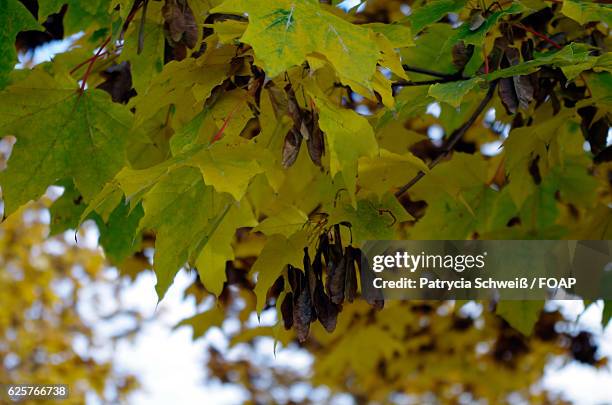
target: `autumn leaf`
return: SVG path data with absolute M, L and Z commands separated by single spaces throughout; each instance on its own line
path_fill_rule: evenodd
M 306 56 L 315 52 L 323 55 L 336 69 L 341 80 L 348 82 L 355 82 L 370 90 L 371 80 L 375 72 L 377 62 L 380 58 L 380 53 L 371 31 L 352 24 L 320 8 L 318 4 L 307 0 L 253 3 L 241 0 L 229 0 L 211 11 L 221 13 L 247 12 L 249 19 L 249 25 L 240 40 L 252 46 L 269 75 L 273 77 L 293 66 L 299 65 L 306 60 Z M 356 64 L 352 62 L 353 58 L 359 59 L 360 63 Z
M 3 187 L 6 212 L 10 214 L 21 205 L 42 195 L 48 186 L 62 179 L 71 178 L 87 202 L 126 164 L 125 151 L 133 121 L 132 116 L 125 107 L 112 103 L 108 95 L 98 90 L 91 90 L 79 95 L 75 84 L 64 78 L 56 78 L 38 69 L 21 82 L 15 83 L 6 89 L 0 103 L 0 134 L 5 135 L 15 135 L 17 140 L 8 168 L 0 174 L 0 183 Z M 53 131 L 48 130 L 47 123 L 53 123 Z

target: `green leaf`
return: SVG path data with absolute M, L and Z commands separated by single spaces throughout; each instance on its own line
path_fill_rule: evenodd
M 170 140 L 170 147 L 173 155 L 178 155 L 184 149 L 189 147 L 194 144 L 209 144 L 216 129 L 210 113 L 210 108 L 206 106 L 188 122 L 184 125 L 177 129 Z
M 114 264 L 119 264 L 137 249 L 140 236 L 138 231 L 139 222 L 143 215 L 143 209 L 140 203 L 132 211 L 126 201 L 122 200 L 108 215 L 103 216 L 97 213 L 89 212 L 84 216 L 95 221 L 100 234 L 98 243 L 103 247 L 106 257 Z M 88 206 L 84 203 L 80 194 L 71 183 L 64 183 L 65 190 L 61 197 L 50 206 L 51 222 L 51 236 L 70 229 L 77 229 L 80 223 L 84 220 L 83 214 Z M 113 204 L 114 200 L 109 199 L 109 204 Z
M 555 191 L 558 190 L 553 177 L 545 177 L 540 185 L 531 187 L 529 192 L 521 207 L 520 217 L 522 227 L 535 236 L 540 232 L 552 226 L 555 222 L 559 214 L 555 197 Z M 528 173 L 528 178 L 531 179 Z
M 453 63 L 451 51 L 441 48 L 448 37 L 453 35 L 454 30 L 449 24 L 437 23 L 429 26 L 415 39 L 415 47 L 401 50 L 402 62 L 407 64 L 412 67 L 433 69 L 434 65 L 436 71 L 447 74 L 452 74 L 457 72 L 457 68 Z M 409 76 L 413 80 L 431 80 L 430 76 L 410 72 Z
M 584 70 L 590 69 L 596 65 L 599 58 L 590 55 L 590 50 L 585 44 L 575 43 L 571 43 L 560 50 L 537 56 L 535 59 L 517 64 L 513 66 L 495 71 L 481 77 L 491 81 L 500 78 L 521 75 L 526 75 L 535 72 L 540 66 L 549 65 L 561 68 L 566 77 L 571 80 Z
M 434 99 L 428 95 L 428 88 L 425 86 L 416 86 L 412 87 L 405 87 L 395 96 L 396 102 L 394 108 L 385 110 L 381 112 L 374 126 L 378 136 L 382 130 L 386 130 L 386 126 L 394 126 L 392 124 L 402 124 L 402 121 L 420 114 L 424 114 L 429 104 L 434 103 Z M 396 129 L 389 132 L 396 132 Z
M 139 223 L 144 214 L 143 208 L 141 204 L 137 205 L 132 211 L 127 201 L 121 201 L 110 215 L 107 221 L 103 222 L 101 218 L 97 216 L 96 221 L 100 234 L 99 243 L 104 249 L 105 255 L 113 264 L 119 264 L 131 254 L 133 253 L 138 246 L 139 238 L 139 233 L 138 231 Z
M 146 21 L 144 26 L 143 43 L 142 51 L 138 53 L 140 29 L 140 22 L 137 24 L 130 24 L 131 30 L 127 33 L 120 57 L 122 61 L 130 61 L 131 74 L 133 85 L 138 94 L 145 93 L 151 83 L 151 79 L 162 71 L 164 54 L 164 39 L 163 18 L 161 14 L 161 3 L 153 2 L 149 2 Z
M 506 228 L 508 221 L 518 213 L 506 189 L 497 192 L 484 184 L 478 187 L 463 191 L 458 198 L 454 198 L 449 195 L 441 194 L 433 198 L 428 198 L 429 204 L 424 217 L 419 220 L 410 233 L 411 239 L 426 240 L 461 240 L 472 238 L 476 234 L 483 238 L 487 235 L 497 235 Z
M 370 30 L 350 23 L 322 9 L 317 2 L 306 0 L 282 0 L 271 2 L 256 2 L 245 0 L 229 0 L 214 9 L 210 13 L 247 13 L 250 22 L 241 41 L 252 46 L 256 56 L 270 77 L 274 77 L 294 66 L 300 65 L 306 60 L 306 56 L 316 52 L 325 56 L 335 69 L 343 83 L 355 82 L 371 90 L 371 80 L 375 72 L 380 53 L 373 34 Z
M 464 23 L 456 29 L 454 34 L 448 38 L 443 47 L 444 51 L 448 51 L 457 43 L 462 41 L 467 45 L 471 44 L 479 47 L 483 44 L 487 33 L 496 26 L 497 22 L 502 18 L 506 16 L 523 12 L 526 8 L 521 4 L 514 1 L 510 7 L 491 13 L 478 28 L 473 30 L 469 21 Z
M 217 296 L 221 294 L 226 277 L 226 262 L 234 259 L 234 250 L 232 246 L 232 242 L 237 229 L 244 227 L 252 227 L 257 225 L 257 221 L 255 218 L 251 207 L 246 200 L 239 203 L 231 204 L 227 210 L 222 212 L 216 219 L 219 223 L 214 233 L 206 240 L 199 244 L 205 243 L 197 258 L 195 263 L 201 280 L 207 290 Z
M 65 35 L 70 35 L 83 31 L 84 28 L 89 29 L 93 27 L 103 27 L 110 24 L 110 17 L 108 13 L 108 0 L 90 0 L 86 1 L 74 0 L 39 0 L 39 7 L 38 16 L 41 23 L 45 21 L 50 14 L 59 13 L 65 3 L 68 7 L 63 22 Z
M 75 84 L 68 80 L 59 81 L 40 70 L 35 70 L 22 82 L 16 83 L 7 88 L 0 99 L 0 135 L 15 135 L 17 140 L 6 170 L 0 174 L 0 183 L 3 188 L 7 214 L 12 213 L 21 205 L 42 195 L 48 186 L 62 179 L 71 178 L 87 202 L 126 164 L 125 151 L 132 125 L 132 115 L 126 107 L 111 102 L 109 95 L 99 90 L 90 90 L 79 95 Z
M 372 157 L 368 156 L 359 159 L 359 184 L 361 188 L 372 191 L 381 196 L 390 190 L 399 187 L 404 184 L 419 171 L 428 172 L 429 170 L 426 164 L 420 159 L 409 152 L 400 155 L 395 153 L 390 152 L 384 149 L 380 149 L 378 155 Z
M 269 237 L 261 253 L 251 268 L 251 274 L 257 275 L 257 283 L 254 291 L 257 298 L 256 309 L 259 315 L 264 308 L 267 291 L 288 264 L 292 265 L 299 268 L 303 267 L 303 248 L 307 246 L 307 232 L 301 231 L 288 238 L 278 234 Z
M 232 195 L 236 201 L 240 201 L 246 192 L 250 182 L 255 175 L 264 172 L 255 159 L 257 151 L 254 144 L 250 143 L 246 143 L 239 146 L 229 147 L 221 142 L 213 144 L 210 148 L 205 148 L 196 154 L 191 158 L 190 162 L 200 168 L 205 182 L 209 185 L 213 186 L 218 193 L 226 192 Z
M 428 94 L 439 101 L 444 102 L 456 108 L 460 106 L 463 99 L 470 91 L 479 86 L 479 84 L 483 82 L 483 79 L 479 77 L 475 77 L 475 78 L 453 82 L 445 83 L 438 83 L 430 86 Z
M 530 336 L 532 334 L 534 326 L 538 319 L 541 311 L 544 305 L 544 301 L 501 301 L 497 304 L 496 313 L 503 318 L 514 328 L 526 336 Z
M 455 152 L 452 159 L 447 162 L 442 162 L 432 169 L 428 175 L 424 177 L 422 181 L 416 184 L 413 189 L 416 194 L 426 199 L 435 199 L 443 191 L 456 200 L 463 191 L 482 187 L 487 181 L 487 161 L 479 154 L 472 155 L 464 153 Z
M 551 177 L 547 186 L 556 190 L 561 185 L 563 190 L 562 194 L 572 202 L 588 201 L 592 193 L 588 191 L 594 189 L 594 182 L 585 178 L 587 169 L 580 138 L 580 130 L 576 122 L 575 110 L 564 110 L 563 112 L 531 126 L 513 129 L 504 143 L 504 151 L 506 158 L 505 167 L 510 179 L 509 189 L 515 204 L 520 207 L 530 194 L 535 191 L 535 184 L 529 171 L 529 167 L 538 156 L 540 160 L 539 164 L 542 177 Z M 552 176 L 548 176 L 547 166 L 561 165 L 553 170 Z
M 415 45 L 413 40 L 412 31 L 410 27 L 397 23 L 371 23 L 363 25 L 366 27 L 377 33 L 384 35 L 389 41 L 394 48 L 398 48 L 411 47 Z
M 379 202 L 376 198 L 358 200 L 356 208 L 349 204 L 337 204 L 337 207 L 331 210 L 328 221 L 333 224 L 343 222 L 347 222 L 351 224 L 351 229 L 352 243 L 357 245 L 369 240 L 390 240 L 395 239 L 395 230 L 394 225 L 411 218 L 405 211 L 403 207 L 394 204 L 390 204 L 386 201 Z
M 506 188 L 500 191 L 493 190 L 488 184 L 488 169 L 487 160 L 482 156 L 478 154 L 473 155 L 455 152 L 451 160 L 440 164 L 435 167 L 418 183 L 411 190 L 414 200 L 424 200 L 428 202 L 428 207 L 423 218 L 419 220 L 410 233 L 412 239 L 439 239 L 459 240 L 473 237 L 475 232 L 480 235 L 497 232 L 504 230 L 508 221 L 518 212 Z
M 583 206 L 590 207 L 596 200 L 596 190 L 599 184 L 595 178 L 588 173 L 589 167 L 584 160 L 572 159 L 566 159 L 563 165 L 553 167 L 551 174 L 555 179 L 558 185 L 561 199 L 566 202 L 579 206 Z
M 118 6 L 119 8 L 119 14 L 124 21 L 128 16 L 134 2 L 133 0 L 111 0 L 108 8 L 109 14 L 115 11 Z M 151 6 L 151 4 L 148 5 Z
M 268 236 L 279 234 L 284 236 L 287 238 L 304 228 L 308 220 L 308 216 L 301 210 L 293 206 L 288 206 L 271 216 L 262 221 L 253 231 L 256 232 L 261 232 Z
M 596 3 L 592 1 L 582 0 L 564 0 L 561 12 L 568 17 L 584 25 L 585 24 L 592 21 L 602 21 L 609 26 L 612 24 L 612 5 L 600 3 Z
M 157 278 L 156 290 L 161 301 L 179 269 L 196 253 L 201 242 L 209 238 L 216 230 L 220 222 L 219 218 L 224 216 L 232 203 L 231 200 L 215 193 L 213 187 L 206 185 L 199 170 L 189 167 L 179 167 L 162 178 L 143 196 L 144 215 L 139 228 L 154 229 L 156 233 L 154 267 Z
M 312 94 L 319 111 L 319 126 L 325 134 L 330 157 L 330 168 L 331 176 L 334 177 L 337 173 L 341 173 L 346 188 L 353 201 L 356 188 L 358 159 L 363 156 L 374 156 L 378 151 L 378 147 L 372 128 L 367 120 L 353 111 L 339 107 L 332 103 L 323 96 Z
M 216 21 L 212 24 L 204 24 L 204 26 L 208 28 L 212 28 L 219 38 L 219 41 L 224 44 L 231 44 L 236 42 L 244 33 L 247 27 L 247 23 L 241 21 L 227 20 L 223 20 L 221 21 Z
M 8 84 L 8 75 L 14 68 L 18 61 L 15 45 L 16 36 L 20 32 L 30 30 L 41 30 L 42 28 L 36 21 L 30 12 L 26 9 L 24 5 L 17 0 L 0 0 L 0 10 L 3 10 L 0 14 L 0 89 L 2 89 Z
M 449 13 L 453 13 L 457 12 L 463 8 L 467 1 L 465 0 L 436 0 L 434 1 L 428 2 L 423 6 L 415 9 L 411 15 L 407 18 L 411 23 L 412 28 L 416 34 L 417 33 L 429 25 L 438 21 Z
M 130 100 L 130 105 L 136 108 L 137 123 L 141 123 L 150 118 L 160 109 L 172 104 L 178 107 L 191 119 L 201 108 L 201 102 L 207 99 L 214 88 L 225 80 L 230 67 L 230 61 L 235 52 L 232 47 L 221 47 L 210 50 L 203 56 L 197 59 L 193 58 L 188 58 L 179 62 L 173 61 L 164 66 L 162 72 L 153 78 L 147 90 Z
M 82 199 L 81 193 L 76 189 L 71 181 L 65 181 L 58 184 L 64 188 L 64 192 L 49 208 L 51 220 L 50 221 L 50 235 L 56 235 L 70 229 L 76 229 L 80 222 L 80 218 L 87 206 Z
M 588 73 L 584 75 L 588 85 L 591 90 L 593 102 L 597 105 L 604 106 L 608 108 L 612 108 L 612 74 L 608 72 L 604 72 L 600 73 Z

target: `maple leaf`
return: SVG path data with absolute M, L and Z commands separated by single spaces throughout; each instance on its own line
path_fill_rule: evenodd
M 308 54 L 321 53 L 334 67 L 343 81 L 355 82 L 370 90 L 371 80 L 375 72 L 377 63 L 381 56 L 373 34 L 370 30 L 356 26 L 320 8 L 318 3 L 306 0 L 266 2 L 255 2 L 240 0 L 228 0 L 210 12 L 242 13 L 246 12 L 249 17 L 249 24 L 241 40 L 251 45 L 269 75 L 273 77 L 293 66 L 299 65 L 306 60 Z M 353 63 L 356 58 L 360 63 Z
M 71 178 L 87 202 L 127 163 L 125 151 L 133 121 L 132 115 L 125 107 L 111 102 L 109 95 L 99 90 L 89 90 L 79 96 L 75 84 L 65 78 L 57 79 L 37 68 L 24 80 L 8 87 L 0 99 L 0 134 L 16 136 L 17 140 L 6 170 L 0 173 L 0 177 L 7 214 L 11 213 L 24 203 L 42 195 L 48 186 L 54 184 L 60 179 Z
M 26 8 L 17 0 L 0 0 L 0 7 L 2 11 L 0 18 L 0 89 L 4 88 L 8 82 L 8 75 L 13 69 L 17 61 L 17 55 L 15 47 L 15 41 L 18 33 L 27 30 L 38 30 L 42 28 Z

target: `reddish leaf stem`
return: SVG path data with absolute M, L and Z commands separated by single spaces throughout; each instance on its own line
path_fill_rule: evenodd
M 92 61 L 96 59 L 96 57 L 96 55 L 95 55 L 80 63 L 76 66 L 70 71 L 70 74 L 73 74 L 78 70 L 87 64 L 92 62 Z M 99 58 L 108 54 L 109 52 L 107 51 L 105 51 L 98 55 L 97 58 Z
M 237 112 L 240 106 L 241 102 L 239 101 L 236 105 L 229 113 L 226 118 L 225 118 L 221 127 L 213 137 L 211 141 L 211 144 L 219 140 L 220 140 L 230 121 L 233 115 L 233 114 Z
M 547 42 L 559 50 L 563 47 L 557 43 L 547 36 L 541 33 L 540 33 L 529 27 L 519 23 L 513 24 L 515 27 L 523 29 L 538 37 L 543 40 Z
M 85 89 L 86 84 L 89 76 L 96 61 L 101 55 L 104 49 L 108 44 L 110 41 L 113 35 L 109 35 L 100 47 L 96 53 L 93 58 L 90 58 L 89 64 L 85 73 L 83 76 L 82 81 L 80 88 L 80 93 L 82 94 Z

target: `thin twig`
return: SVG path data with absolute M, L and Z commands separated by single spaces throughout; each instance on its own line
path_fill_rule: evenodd
M 79 90 L 79 94 L 82 94 L 84 92 L 87 80 L 91 72 L 96 61 L 102 56 L 107 54 L 108 52 L 104 51 L 104 49 L 110 42 L 112 38 L 112 34 L 110 34 L 99 48 L 95 55 L 77 66 L 71 70 L 71 74 L 75 72 L 80 68 L 86 64 L 88 64 L 86 72 L 83 76 L 81 85 Z M 124 23 L 121 35 L 122 36 L 131 22 L 135 16 L 136 12 L 143 4 L 143 0 L 135 0 L 135 1 L 129 14 Z
M 525 30 L 554 46 L 556 49 L 560 49 L 563 47 L 547 36 L 529 27 L 519 23 L 516 23 L 511 25 Z
M 98 50 L 92 59 L 91 59 L 83 76 L 82 81 L 80 88 L 80 93 L 82 94 L 84 92 L 87 81 L 88 78 L 96 61 L 100 56 L 110 41 L 113 35 L 109 35 L 99 48 Z
M 459 128 L 454 131 L 449 138 L 441 153 L 428 165 L 429 169 L 432 169 L 446 157 L 454 148 L 457 143 L 474 123 L 493 97 L 497 84 L 497 80 L 490 83 L 487 93 L 476 109 L 466 122 Z M 406 192 L 422 178 L 425 176 L 425 172 L 419 171 L 411 180 L 400 188 L 394 195 L 398 198 L 400 197 Z
M 97 55 L 95 55 L 80 63 L 71 70 L 70 74 L 76 73 L 75 72 L 87 64 L 91 63 L 92 61 L 104 56 L 105 56 L 110 52 L 106 51 L 105 51 L 96 56 Z
M 140 55 L 142 53 L 144 46 L 144 38 L 145 32 L 146 16 L 147 12 L 148 0 L 144 0 L 142 8 L 142 13 L 138 37 L 138 44 L 137 55 Z
M 110 54 L 110 52 L 109 51 L 105 51 L 101 53 L 96 57 L 95 55 L 80 63 L 76 66 L 70 71 L 70 74 L 73 74 L 81 68 L 92 61 L 93 60 L 97 60 L 101 58 Z M 121 49 L 123 46 L 123 44 L 116 45 L 116 49 Z M 114 55 L 114 57 L 118 56 L 119 55 Z
M 119 37 L 123 39 L 123 36 L 127 30 L 130 24 L 135 17 L 136 13 L 139 9 L 139 8 L 143 6 L 144 0 L 135 0 L 131 10 L 125 20 Z

